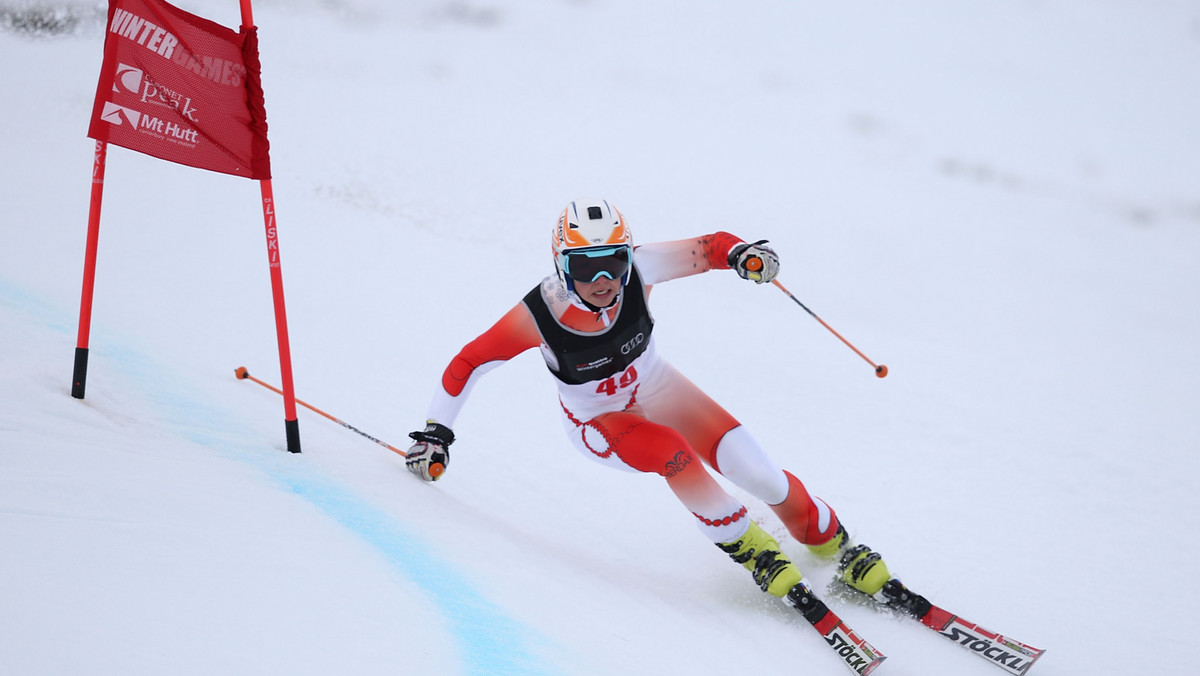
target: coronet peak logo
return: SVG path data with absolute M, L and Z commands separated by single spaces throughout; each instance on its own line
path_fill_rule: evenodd
M 192 122 L 197 122 L 196 109 L 192 104 L 192 99 L 149 78 L 141 68 L 118 62 L 113 84 L 113 94 L 127 93 L 137 95 L 142 103 L 165 107 L 174 110 L 182 117 Z
M 142 82 L 144 74 L 142 70 L 132 66 L 122 63 L 118 63 L 112 89 L 113 93 L 121 93 L 124 91 L 136 94 L 140 94 L 142 89 Z

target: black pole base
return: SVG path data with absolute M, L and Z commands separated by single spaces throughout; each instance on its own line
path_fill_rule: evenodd
M 75 351 L 73 376 L 71 394 L 74 398 L 83 399 L 85 395 L 88 358 L 88 348 L 83 348 L 77 347 Z
M 301 449 L 298 422 L 298 420 L 285 420 L 285 425 L 287 444 L 287 450 L 292 453 L 300 453 Z

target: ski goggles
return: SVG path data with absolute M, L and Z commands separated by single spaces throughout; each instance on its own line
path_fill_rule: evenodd
M 563 254 L 562 264 L 563 270 L 569 278 L 577 282 L 591 283 L 603 276 L 616 280 L 624 276 L 629 271 L 631 252 L 629 245 L 618 245 L 571 251 Z

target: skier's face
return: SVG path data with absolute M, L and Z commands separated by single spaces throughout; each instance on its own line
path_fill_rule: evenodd
M 574 282 L 575 289 L 580 298 L 593 306 L 601 308 L 608 307 L 615 302 L 621 285 L 620 280 L 601 276 L 593 282 Z

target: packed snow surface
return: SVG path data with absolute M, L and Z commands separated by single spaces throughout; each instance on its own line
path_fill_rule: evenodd
M 404 449 L 451 357 L 552 269 L 546 241 L 558 211 L 573 197 L 603 195 L 623 210 L 641 243 L 724 231 L 771 242 L 783 260 L 780 282 L 891 375 L 885 379 L 780 292 L 721 271 L 660 285 L 652 297 L 660 352 L 737 416 L 912 587 L 967 619 L 1049 650 L 1031 673 L 1049 676 L 1170 673 L 1200 649 L 1196 481 L 1200 426 L 1200 7 L 1184 0 L 834 3 L 749 2 L 265 0 L 256 4 L 296 395 L 362 431 Z M 0 159 L 0 672 L 7 674 L 841 674 L 837 659 L 799 615 L 768 596 L 701 535 L 659 477 L 613 472 L 578 455 L 562 436 L 552 382 L 534 351 L 486 375 L 459 420 L 448 473 L 434 485 L 415 480 L 397 454 L 302 407 L 300 455 L 285 452 L 282 398 L 233 372 L 281 382 L 258 184 L 109 148 L 85 400 L 70 397 L 94 146 L 86 134 L 104 42 L 104 5 L 0 1 Z M 889 656 L 881 676 L 1000 674 L 994 667 L 912 622 L 833 601 L 842 618 Z M 835 572 L 792 541 L 764 505 L 738 493 L 822 593 Z M 194 0 L 179 5 L 230 27 L 239 25 L 238 2 Z

